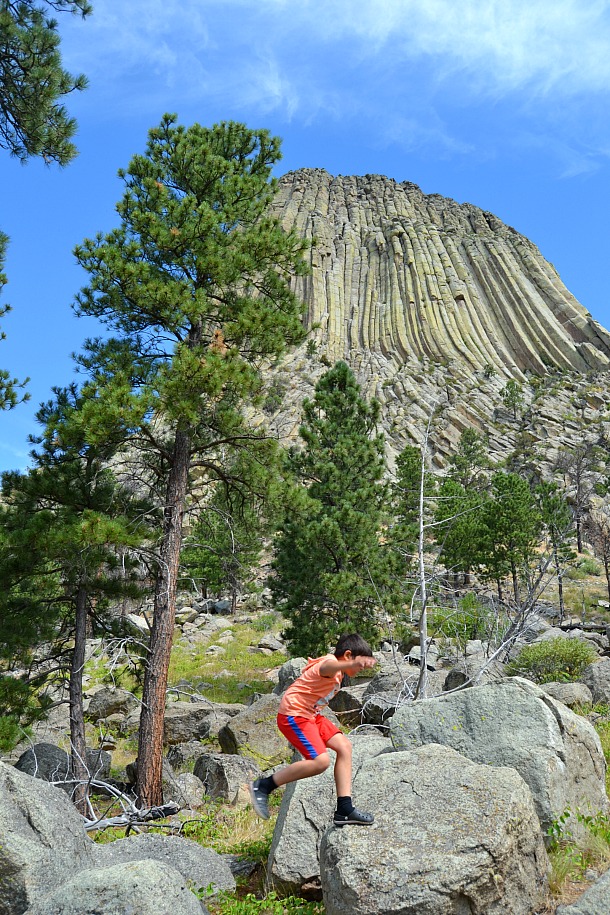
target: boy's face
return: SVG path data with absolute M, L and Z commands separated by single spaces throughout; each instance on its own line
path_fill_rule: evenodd
M 342 660 L 349 661 L 353 661 L 353 666 L 348 667 L 345 671 L 348 677 L 353 677 L 362 670 L 374 666 L 376 662 L 374 658 L 366 656 L 354 656 L 350 650 L 347 650 L 343 656 Z

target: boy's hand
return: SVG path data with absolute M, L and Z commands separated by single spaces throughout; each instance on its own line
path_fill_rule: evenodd
M 371 657 L 363 656 L 358 656 L 353 659 L 352 665 L 355 669 L 360 670 L 371 668 L 377 663 L 375 658 Z

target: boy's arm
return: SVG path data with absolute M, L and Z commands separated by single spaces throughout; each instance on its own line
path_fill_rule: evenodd
M 359 656 L 349 659 L 338 659 L 334 657 L 330 657 L 326 659 L 320 664 L 319 671 L 320 675 L 324 677 L 332 677 L 338 672 L 344 672 L 349 669 L 354 670 L 360 670 L 374 666 L 377 663 L 375 658 L 363 656 Z

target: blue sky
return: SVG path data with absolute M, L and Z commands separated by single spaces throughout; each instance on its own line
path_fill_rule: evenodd
M 609 236 L 610 132 L 610 0 L 310 0 L 93 0 L 94 14 L 86 20 L 59 15 L 65 66 L 89 76 L 90 88 L 67 102 L 79 122 L 79 159 L 63 170 L 34 161 L 23 166 L 0 151 L 0 172 L 3 188 L 0 226 L 11 238 L 6 265 L 9 281 L 2 298 L 15 309 L 2 323 L 8 339 L 0 344 L 0 365 L 18 376 L 30 375 L 31 402 L 0 416 L 0 469 L 25 466 L 28 434 L 36 431 L 33 414 L 54 384 L 64 385 L 74 377 L 70 355 L 95 328 L 93 322 L 74 318 L 70 304 L 86 277 L 75 265 L 72 250 L 75 244 L 116 224 L 114 206 L 123 191 L 115 172 L 144 148 L 147 130 L 167 111 L 176 112 L 183 123 L 240 120 L 252 127 L 266 127 L 283 138 L 283 158 L 277 174 L 301 167 L 322 167 L 335 174 L 379 173 L 419 184 L 426 193 L 438 193 L 488 209 L 532 239 L 559 271 L 565 283 L 599 322 L 610 327 L 610 293 L 607 280 Z

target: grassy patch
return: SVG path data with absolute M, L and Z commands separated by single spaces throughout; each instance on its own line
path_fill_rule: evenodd
M 204 695 L 213 702 L 244 702 L 252 692 L 266 693 L 272 690 L 274 683 L 265 677 L 265 673 L 287 660 L 282 654 L 268 655 L 249 652 L 249 648 L 257 645 L 261 634 L 249 625 L 229 630 L 235 637 L 225 644 L 218 641 L 221 631 L 206 643 L 188 646 L 178 643 L 173 647 L 169 672 L 169 686 L 174 686 L 183 679 L 194 684 L 203 681 L 210 684 Z M 206 654 L 207 647 L 220 643 L 226 652 L 219 656 Z

